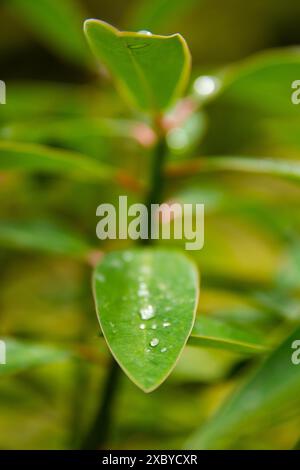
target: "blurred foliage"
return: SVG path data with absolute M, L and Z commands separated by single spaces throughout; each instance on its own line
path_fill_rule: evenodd
M 298 1 L 254 0 L 250 2 L 211 0 L 191 1 L 139 0 L 107 2 L 96 0 L 6 0 L 0 4 L 1 79 L 7 83 L 7 104 L 0 107 L 0 181 L 1 339 L 7 339 L 8 369 L 0 368 L 0 417 L 2 449 L 52 449 L 79 448 L 97 412 L 109 362 L 109 353 L 98 328 L 91 292 L 91 268 L 102 251 L 131 247 L 132 242 L 100 242 L 95 238 L 96 207 L 103 202 L 116 202 L 120 192 L 128 195 L 131 203 L 143 200 L 151 162 L 150 134 L 145 116 L 131 112 L 115 93 L 105 69 L 96 66 L 83 38 L 82 23 L 88 17 L 102 18 L 121 29 L 148 30 L 161 34 L 180 32 L 188 42 L 193 56 L 193 76 L 185 103 L 193 112 L 174 127 L 168 136 L 169 150 L 164 199 L 206 204 L 205 249 L 192 255 L 201 272 L 202 290 L 197 320 L 191 338 L 170 378 L 154 393 L 146 396 L 123 375 L 119 384 L 109 448 L 191 448 L 294 449 L 300 438 L 299 368 L 290 363 L 292 339 L 300 339 L 300 221 L 299 217 L 300 107 L 291 104 L 291 82 L 300 78 L 299 26 L 300 5 Z M 184 246 L 174 240 L 163 245 Z M 174 109 L 167 118 L 173 123 Z

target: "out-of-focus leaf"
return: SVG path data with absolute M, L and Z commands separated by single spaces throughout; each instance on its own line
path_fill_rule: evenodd
M 291 161 L 269 159 L 261 158 L 263 159 L 242 157 L 235 157 L 221 158 L 215 157 L 217 158 L 210 158 L 206 160 L 207 170 L 217 170 L 232 171 L 245 172 L 270 175 L 273 176 L 278 176 L 289 179 L 299 181 L 300 179 L 300 163 Z
M 121 147 L 124 152 L 124 167 L 126 158 L 124 148 L 126 144 L 130 150 L 139 145 L 136 139 L 136 129 L 138 125 L 136 121 L 106 119 L 88 117 L 84 118 L 72 118 L 40 120 L 30 120 L 8 124 L 0 129 L 0 139 L 11 141 L 24 143 L 31 142 L 35 144 L 49 145 L 60 148 L 77 152 L 95 158 L 97 161 L 106 162 L 110 165 L 120 165 L 120 160 L 118 156 Z
M 169 380 L 176 383 L 215 383 L 226 378 L 234 366 L 235 363 L 241 359 L 234 352 L 223 350 L 218 350 L 215 348 L 197 347 L 190 347 L 188 343 L 177 363 L 175 368 Z
M 199 0 L 185 0 L 184 2 L 181 0 L 143 0 L 139 6 L 135 5 L 134 17 L 132 20 L 132 29 L 146 29 L 155 32 L 163 25 L 168 22 L 169 23 L 172 18 L 176 16 L 181 15 L 193 7 L 194 5 L 199 4 Z
M 19 373 L 31 368 L 45 365 L 64 360 L 72 355 L 68 352 L 64 351 L 54 347 L 17 340 L 9 338 L 3 338 L 2 341 L 4 341 L 6 352 L 6 364 L 0 365 L 0 377 L 6 376 Z
M 216 100 L 219 102 L 223 101 L 227 103 L 238 104 L 248 108 L 250 110 L 254 110 L 270 116 L 298 116 L 298 111 L 297 106 L 293 105 L 291 98 L 293 90 L 292 85 L 299 73 L 300 61 L 300 52 L 298 48 L 289 48 L 260 53 L 235 66 L 228 70 L 228 74 L 225 74 L 223 89 L 217 96 Z
M 134 126 L 138 124 L 134 121 L 90 118 L 69 118 L 67 119 L 58 119 L 39 122 L 35 121 L 16 123 L 0 128 L 0 137 L 5 140 L 26 142 L 43 143 L 48 141 L 52 142 L 69 143 L 75 141 L 79 138 L 96 138 L 101 139 L 102 137 L 119 138 L 132 138 Z
M 206 107 L 210 126 L 203 142 L 202 152 L 206 154 L 245 154 L 250 152 L 255 155 L 262 154 L 267 154 L 278 157 L 290 157 L 292 149 L 299 154 L 299 107 L 292 103 L 293 83 L 297 78 L 300 65 L 300 53 L 298 48 L 287 48 L 257 54 L 246 60 L 238 63 L 219 75 L 220 83 L 219 91 L 209 101 Z
M 294 400 L 298 400 L 299 406 L 300 382 L 300 376 L 298 367 L 292 363 L 292 343 L 300 338 L 300 330 L 298 326 L 291 336 L 273 352 L 249 381 L 230 397 L 205 426 L 196 432 L 187 443 L 187 447 L 193 449 L 224 449 L 229 447 L 237 436 L 249 432 L 252 426 L 258 426 L 260 421 L 266 420 L 273 413 L 279 414 L 281 410 Z
M 85 256 L 90 248 L 88 244 L 82 238 L 68 230 L 56 226 L 45 221 L 23 222 L 18 222 L 6 221 L 0 220 L 0 246 L 16 249 L 38 251 L 49 253 L 67 255 L 77 257 L 81 257 Z
M 231 325 L 227 323 L 208 316 L 201 316 L 196 319 L 189 341 L 189 345 L 217 348 L 234 351 L 243 354 L 255 354 L 265 352 L 267 349 L 262 340 L 258 336 L 240 328 Z
M 239 156 L 229 157 L 230 156 L 216 157 L 213 156 L 209 157 L 204 157 L 200 159 L 191 160 L 183 163 L 170 163 L 167 168 L 167 174 L 174 176 L 183 176 L 188 175 L 192 176 L 198 173 L 207 172 L 223 171 L 260 174 L 263 175 L 277 176 L 291 180 L 300 181 L 300 163 L 293 161 L 265 158 L 256 158 Z
M 274 204 L 266 203 L 258 199 L 248 197 L 242 194 L 237 198 L 235 193 L 228 188 L 222 188 L 220 184 L 216 188 L 212 185 L 207 187 L 195 186 L 188 186 L 172 196 L 172 200 L 184 204 L 204 204 L 206 215 L 216 214 L 220 213 L 225 214 L 235 215 L 248 221 L 252 221 L 267 231 L 272 233 L 275 237 L 282 241 L 287 240 L 287 230 L 289 226 L 295 219 L 296 215 L 282 207 L 278 203 Z M 282 210 L 280 220 L 278 217 L 278 209 Z
M 5 106 L 1 106 L 0 122 L 9 123 L 38 119 L 42 123 L 47 119 L 58 119 L 74 117 L 79 118 L 88 115 L 97 115 L 105 105 L 105 101 L 98 91 L 90 87 L 58 83 L 33 81 L 24 83 L 20 82 L 10 82 L 9 89 L 9 98 Z
M 287 247 L 285 256 L 282 264 L 279 269 L 276 280 L 279 289 L 298 289 L 300 286 L 300 241 L 297 235 L 291 241 Z
M 171 372 L 186 343 L 192 329 L 198 301 L 198 277 L 194 265 L 182 254 L 174 251 L 148 250 L 125 251 L 110 253 L 103 258 L 95 270 L 93 281 L 97 313 L 102 331 L 109 346 L 114 356 L 124 371 L 136 385 L 146 392 L 150 392 L 159 386 Z
M 65 175 L 71 178 L 81 179 L 94 181 L 111 180 L 115 173 L 114 169 L 97 162 L 86 156 L 73 152 L 32 144 L 27 144 L 1 141 L 0 144 L 0 171 L 6 171 L 17 170 L 23 172 L 33 172 L 38 171 L 48 173 Z
M 300 312 L 299 299 L 294 297 L 285 291 L 286 286 L 283 282 L 282 285 L 277 281 L 277 286 L 275 286 L 275 289 L 268 291 L 261 291 L 257 290 L 252 292 L 252 298 L 253 302 L 257 304 L 258 307 L 270 312 L 273 315 L 290 322 L 299 322 L 300 318 Z
M 121 93 L 133 106 L 145 111 L 155 113 L 167 108 L 183 91 L 189 78 L 191 60 L 188 47 L 182 36 L 178 34 L 167 36 L 152 35 L 146 33 L 122 32 L 110 25 L 100 20 L 86 20 L 85 25 L 85 32 L 89 43 L 97 58 L 105 64 L 111 73 Z
M 87 63 L 87 56 L 84 41 L 81 32 L 81 24 L 85 16 L 77 0 L 38 0 L 9 0 L 8 5 L 11 8 L 24 19 L 41 39 L 57 53 L 78 64 Z
M 300 151 L 300 138 L 299 134 L 300 122 L 300 118 L 298 114 L 297 116 L 273 118 L 262 119 L 259 123 L 260 131 L 268 146 L 272 145 L 271 149 L 273 155 L 278 153 L 278 148 L 282 153 L 284 150 L 287 155 L 297 155 Z

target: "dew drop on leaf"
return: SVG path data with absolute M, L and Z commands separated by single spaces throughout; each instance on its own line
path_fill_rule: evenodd
M 143 34 L 148 36 L 152 36 L 152 33 L 150 31 L 146 30 L 142 30 L 138 31 L 139 34 Z
M 103 274 L 99 273 L 96 275 L 96 280 L 100 282 L 105 282 L 105 276 Z
M 148 306 L 141 308 L 140 311 L 141 318 L 144 320 L 148 320 L 154 317 L 155 315 L 154 309 L 152 305 L 148 305 Z
M 153 338 L 150 343 L 150 344 L 152 347 L 156 347 L 159 343 L 159 340 L 157 338 Z

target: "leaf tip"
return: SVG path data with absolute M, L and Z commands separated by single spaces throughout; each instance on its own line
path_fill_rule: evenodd
M 91 18 L 86 20 L 85 19 L 83 28 L 86 35 L 88 35 L 90 31 L 94 28 L 98 28 L 101 27 L 104 29 L 109 30 L 114 32 L 118 31 L 115 27 L 104 21 L 99 19 Z

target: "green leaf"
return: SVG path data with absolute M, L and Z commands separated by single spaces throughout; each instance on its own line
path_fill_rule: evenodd
M 141 249 L 111 253 L 105 256 L 95 270 L 93 281 L 97 313 L 102 331 L 114 357 L 125 372 L 134 383 L 146 392 L 150 392 L 157 388 L 167 377 L 174 367 L 187 341 L 193 326 L 198 300 L 198 276 L 195 267 L 183 254 L 173 251 Z
M 73 62 L 81 64 L 87 62 L 87 56 L 84 41 L 81 32 L 81 23 L 84 17 L 84 13 L 76 0 L 41 0 L 9 0 L 8 6 L 18 13 L 32 28 L 35 33 L 53 50 L 60 55 L 62 55 Z
M 289 161 L 277 159 L 263 158 L 256 158 L 240 156 L 233 156 L 235 157 L 225 156 L 220 157 L 214 156 L 210 156 L 192 160 L 181 163 L 170 163 L 167 169 L 167 173 L 174 176 L 180 176 L 189 175 L 193 176 L 198 173 L 200 174 L 204 172 L 216 172 L 225 171 L 257 174 L 282 177 L 289 180 L 300 181 L 300 164 L 296 161 Z
M 252 378 L 235 393 L 227 401 L 217 412 L 215 416 L 202 428 L 191 437 L 187 444 L 187 448 L 196 449 L 228 449 L 236 437 L 240 438 L 242 434 L 249 432 L 253 425 L 255 429 L 270 418 L 271 413 L 278 415 L 287 406 L 293 406 L 295 399 L 299 404 L 300 384 L 299 366 L 292 364 L 292 343 L 300 338 L 300 326 L 277 348 L 263 364 Z
M 9 248 L 36 251 L 54 254 L 62 254 L 81 258 L 85 256 L 90 248 L 86 242 L 78 236 L 70 231 L 52 224 L 44 221 L 19 222 L 0 220 L 0 246 L 4 246 Z
M 230 68 L 225 76 L 223 89 L 220 94 L 216 96 L 216 101 L 226 103 L 237 104 L 251 111 L 259 112 L 266 116 L 284 116 L 286 117 L 299 115 L 297 107 L 292 104 L 291 97 L 293 91 L 292 84 L 297 78 L 299 72 L 300 62 L 300 54 L 298 48 L 287 48 L 264 52 L 261 52 Z
M 299 155 L 299 106 L 292 104 L 292 84 L 298 77 L 300 65 L 300 57 L 299 48 L 292 47 L 258 53 L 238 63 L 219 74 L 220 86 L 219 92 L 209 98 L 206 108 L 210 125 L 202 146 L 202 153 L 209 154 L 239 154 L 246 153 L 249 149 L 256 155 L 269 155 L 289 158 L 297 151 Z
M 300 179 L 300 163 L 292 161 L 288 161 L 275 159 L 240 157 L 229 157 L 223 158 L 213 157 L 206 161 L 208 171 L 211 170 L 237 171 L 241 172 L 263 174 L 273 176 L 278 176 L 289 179 L 299 181 Z
M 81 85 L 47 82 L 33 81 L 19 82 L 11 82 L 9 88 L 9 98 L 5 106 L 1 106 L 0 122 L 10 125 L 14 123 L 22 121 L 26 122 L 34 120 L 37 128 L 42 124 L 46 124 L 45 115 L 48 119 L 77 118 L 81 118 L 85 116 L 93 117 L 98 114 L 98 101 L 105 98 L 96 90 L 91 87 L 87 88 Z M 5 133 L 5 127 L 3 127 L 1 138 Z M 8 127 L 7 134 L 10 132 Z
M 95 118 L 91 117 L 85 117 L 81 118 L 47 119 L 37 124 L 37 119 L 11 123 L 0 129 L 0 139 L 5 140 L 26 143 L 32 142 L 36 144 L 47 145 L 51 143 L 57 147 L 81 153 L 87 156 L 94 157 L 97 161 L 119 164 L 119 159 L 111 155 L 117 154 L 116 147 L 118 145 L 124 147 L 124 143 L 130 142 L 132 146 L 134 141 L 138 145 L 135 136 L 135 130 L 140 123 L 133 121 Z
M 114 169 L 94 161 L 90 158 L 74 152 L 56 149 L 40 145 L 9 142 L 1 142 L 0 143 L 0 171 L 16 170 L 24 172 L 32 172 L 37 171 L 55 174 L 60 174 L 79 179 L 89 180 L 93 181 L 110 180 L 115 173 Z
M 31 142 L 45 144 L 48 142 L 56 142 L 64 148 L 71 143 L 76 142 L 80 139 L 95 139 L 110 138 L 133 138 L 134 129 L 139 123 L 135 121 L 86 117 L 87 118 L 78 118 L 48 119 L 42 122 L 37 125 L 36 120 L 15 122 L 0 129 L 0 138 L 4 140 L 17 141 L 24 143 Z M 102 152 L 100 147 L 97 152 Z
M 107 66 L 113 77 L 121 94 L 129 101 L 131 105 L 145 111 L 156 113 L 169 107 L 172 102 L 182 94 L 189 78 L 191 59 L 187 44 L 181 35 L 175 34 L 171 36 L 149 35 L 145 33 L 121 32 L 112 26 L 100 20 L 86 20 L 85 25 L 85 32 L 90 45 L 96 56 Z
M 2 341 L 4 342 L 6 351 L 6 364 L 0 365 L 0 377 L 6 376 L 19 373 L 31 368 L 45 365 L 67 359 L 70 355 L 70 353 L 51 346 L 16 340 L 9 338 L 3 338 Z
M 254 334 L 214 318 L 200 316 L 196 321 L 189 340 L 190 345 L 216 348 L 233 351 L 243 354 L 256 354 L 265 352 L 267 349 L 261 338 Z
M 248 193 L 244 194 L 238 189 L 238 194 L 234 189 L 221 185 L 218 179 L 218 185 L 206 185 L 201 180 L 201 185 L 191 185 L 172 195 L 172 201 L 184 204 L 188 203 L 191 204 L 203 203 L 205 206 L 205 211 L 206 215 L 233 215 L 255 224 L 281 241 L 285 242 L 291 238 L 287 236 L 287 227 L 298 218 L 297 208 L 295 211 L 291 203 L 287 210 L 286 202 L 279 198 L 273 203 L 263 201 L 259 196 L 252 194 L 250 198 Z M 281 219 L 278 218 L 278 210 L 281 210 Z

